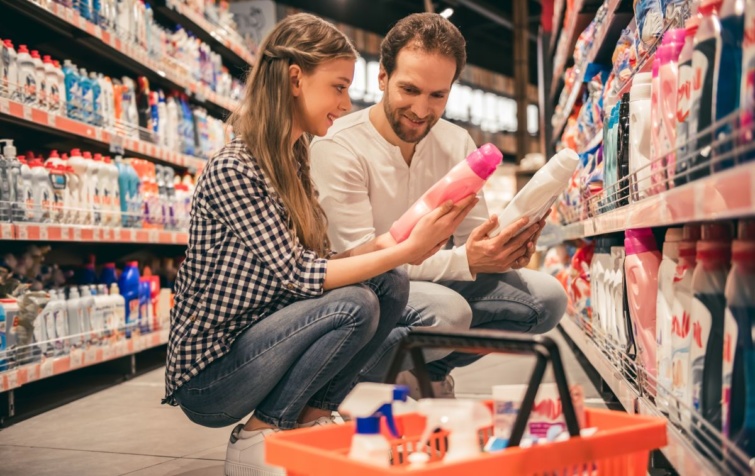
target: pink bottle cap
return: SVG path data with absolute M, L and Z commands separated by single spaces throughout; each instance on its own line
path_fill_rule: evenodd
M 70 155 L 72 157 L 77 156 L 81 156 L 81 152 L 80 149 L 76 148 L 71 150 Z
M 650 228 L 643 228 L 639 229 L 632 229 L 626 230 L 625 237 L 625 241 L 626 255 L 634 255 L 651 251 L 657 251 L 658 249 L 654 234 Z
M 466 159 L 470 167 L 480 178 L 487 179 L 495 170 L 502 160 L 503 156 L 497 147 L 490 143 L 487 143 L 471 153 Z

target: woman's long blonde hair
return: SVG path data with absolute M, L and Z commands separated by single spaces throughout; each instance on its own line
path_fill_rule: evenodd
M 235 133 L 242 138 L 286 206 L 289 216 L 289 226 L 304 246 L 324 257 L 329 250 L 326 217 L 318 202 L 314 186 L 310 176 L 309 149 L 309 136 L 305 133 L 291 146 L 291 139 L 294 111 L 294 98 L 291 91 L 289 66 L 296 63 L 306 75 L 325 61 L 342 58 L 356 58 L 357 54 L 349 39 L 331 24 L 313 15 L 300 13 L 288 17 L 278 23 L 261 44 L 257 61 L 247 80 L 245 95 L 239 107 L 229 119 Z

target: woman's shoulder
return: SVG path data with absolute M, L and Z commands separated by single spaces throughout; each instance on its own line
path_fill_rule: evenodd
M 243 140 L 239 138 L 235 138 L 224 146 L 221 150 L 210 159 L 206 167 L 208 169 L 216 169 L 231 168 L 248 173 L 252 173 L 256 175 L 258 171 L 258 167 L 254 158 L 250 152 L 248 147 Z

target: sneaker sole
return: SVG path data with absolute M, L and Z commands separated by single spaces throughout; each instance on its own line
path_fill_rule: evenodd
M 286 475 L 285 470 L 276 471 L 265 468 L 261 468 L 243 464 L 225 462 L 225 476 L 279 476 Z

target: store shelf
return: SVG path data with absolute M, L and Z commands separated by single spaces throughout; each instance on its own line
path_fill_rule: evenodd
M 584 236 L 600 235 L 633 228 L 660 227 L 677 224 L 729 219 L 755 215 L 755 163 L 747 163 L 662 193 L 580 222 L 584 228 Z
M 586 358 L 612 391 L 627 412 L 666 418 L 649 399 L 639 393 L 635 386 L 599 348 L 596 344 L 571 316 L 564 316 L 559 325 L 562 330 Z M 673 424 L 669 423 L 667 427 L 668 437 L 668 445 L 660 450 L 679 474 L 686 475 L 698 474 L 734 474 L 730 469 L 727 473 L 722 473 L 722 466 L 726 468 L 727 463 L 721 462 L 714 463 L 703 456 L 686 435 Z M 747 467 L 746 459 L 742 459 L 740 454 L 741 461 L 737 467 Z M 755 475 L 755 459 L 748 464 Z
M 79 15 L 76 10 L 51 1 L 46 8 L 29 0 L 17 0 L 6 4 L 41 23 L 48 29 L 62 33 L 72 38 L 98 55 L 105 56 L 130 70 L 135 74 L 148 76 L 150 80 L 167 88 L 185 92 L 190 97 L 218 115 L 225 115 L 236 108 L 236 103 L 230 99 L 219 96 L 207 86 L 192 80 L 190 75 L 177 63 L 169 63 L 168 60 L 157 61 L 150 57 L 144 49 L 123 40 L 116 35 L 103 30 Z
M 584 225 L 581 221 L 573 224 L 563 226 L 562 228 L 561 235 L 564 241 L 576 240 L 584 237 Z
M 157 0 L 155 7 L 157 12 L 194 33 L 197 37 L 208 44 L 225 59 L 241 69 L 245 70 L 255 63 L 255 58 L 243 43 L 243 39 L 238 33 L 227 28 L 213 23 L 184 4 L 177 4 L 168 0 Z
M 5 223 L 0 225 L 0 239 L 5 240 L 36 241 L 60 241 L 86 243 L 121 243 L 144 244 L 173 245 L 188 245 L 188 232 L 151 229 L 111 228 L 103 227 L 90 227 L 74 225 L 45 224 L 31 223 L 17 223 L 11 224 Z
M 127 152 L 193 170 L 199 171 L 203 168 L 206 161 L 202 159 L 178 153 L 151 143 L 129 137 L 94 126 L 70 119 L 66 117 L 50 113 L 44 110 L 4 98 L 0 98 L 0 120 L 19 122 L 26 126 L 38 128 L 60 134 L 83 138 L 107 147 L 111 150 Z
M 109 345 L 100 346 L 92 345 L 84 349 L 72 349 L 69 355 L 44 359 L 40 362 L 23 365 L 17 368 L 0 372 L 0 393 L 9 391 L 26 384 L 46 378 L 63 374 L 71 371 L 105 362 L 141 352 L 167 343 L 169 331 L 166 329 L 143 335 L 134 335 L 130 339 L 118 341 Z

